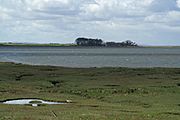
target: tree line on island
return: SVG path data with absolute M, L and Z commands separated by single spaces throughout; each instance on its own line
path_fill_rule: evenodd
M 128 40 L 120 42 L 105 42 L 101 39 L 97 39 L 89 38 L 80 37 L 76 39 L 75 42 L 75 43 L 64 44 L 56 43 L 43 43 L 45 44 L 37 43 L 28 43 L 24 42 L 26 43 L 7 42 L 1 43 L 0 41 L 0 46 L 49 46 L 64 47 L 79 46 L 85 46 L 89 47 L 87 46 L 91 47 L 89 46 L 105 47 L 139 47 L 138 44 L 137 44 L 134 42 L 130 40 Z
M 77 38 L 75 41 L 76 45 L 79 46 L 98 46 L 113 47 L 137 47 L 138 45 L 134 42 L 130 40 L 128 40 L 121 42 L 105 42 L 101 39 L 96 39 L 88 38 L 80 37 L 82 38 Z

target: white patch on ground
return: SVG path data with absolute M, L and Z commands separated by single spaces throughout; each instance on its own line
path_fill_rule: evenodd
M 58 102 L 51 102 L 37 99 L 22 99 L 18 100 L 9 100 L 2 103 L 4 104 L 8 104 L 19 105 L 32 104 L 32 106 L 38 106 L 38 104 L 51 104 L 51 105 L 55 104 L 53 105 L 58 104 L 64 104 L 66 103 Z M 37 104 L 35 104 L 29 103 L 33 101 L 34 101 L 41 102 Z

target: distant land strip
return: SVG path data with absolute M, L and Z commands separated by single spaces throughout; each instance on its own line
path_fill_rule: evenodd
M 36 43 L 22 43 L 10 42 L 0 43 L 0 46 L 35 46 L 39 47 L 42 46 L 43 48 L 43 46 L 47 47 L 45 46 L 54 47 L 139 47 L 136 43 L 130 40 L 128 40 L 121 42 L 105 42 L 101 39 L 86 38 L 80 37 L 82 38 L 77 38 L 74 43 L 63 44 L 57 43 L 42 43 L 44 44 Z

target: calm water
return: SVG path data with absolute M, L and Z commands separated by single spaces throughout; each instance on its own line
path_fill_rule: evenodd
M 57 104 L 64 104 L 66 103 L 58 102 L 54 102 L 46 101 L 38 99 L 21 99 L 17 100 L 9 100 L 1 103 L 4 104 L 10 104 L 19 105 L 32 104 L 31 102 L 34 101 L 38 102 L 42 104 L 52 104 L 50 105 Z
M 9 62 L 13 62 L 29 64 L 44 65 L 66 66 L 67 67 L 180 67 L 180 48 L 78 48 L 46 47 L 0 47 L 0 61 Z

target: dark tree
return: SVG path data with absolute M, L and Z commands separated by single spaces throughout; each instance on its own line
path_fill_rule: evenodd
M 136 43 L 131 41 L 132 40 L 128 40 L 121 42 L 108 42 L 104 43 L 103 40 L 99 39 L 85 38 L 81 37 L 83 38 L 77 38 L 75 41 L 75 43 L 79 46 L 100 46 L 115 47 L 133 47 L 138 46 Z
M 122 47 L 122 44 L 119 42 L 106 42 L 106 46 L 109 47 Z
M 78 46 L 103 46 L 103 41 L 100 39 L 84 38 L 77 38 L 76 41 L 75 41 Z
M 124 41 L 121 43 L 123 47 L 133 46 L 137 46 L 137 44 L 136 43 L 131 41 L 132 40 L 128 40 Z
M 127 41 L 119 42 L 106 42 L 106 46 L 109 47 L 128 47 L 137 46 L 137 44 L 136 43 L 129 40 L 125 40 Z

